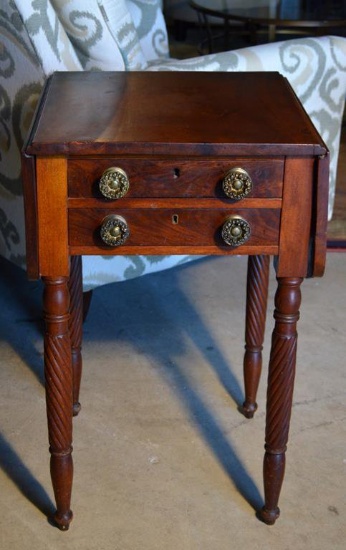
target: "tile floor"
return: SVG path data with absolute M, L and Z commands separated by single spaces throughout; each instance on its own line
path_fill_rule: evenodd
M 242 401 L 242 367 L 246 258 L 208 258 L 180 268 L 97 289 L 85 327 L 84 352 L 84 374 L 81 393 L 82 411 L 74 423 L 74 451 L 75 473 L 73 497 L 74 518 L 69 532 L 64 533 L 51 526 L 47 518 L 54 508 L 49 473 L 42 364 L 41 309 L 41 283 L 27 282 L 25 274 L 4 262 L 0 263 L 0 550 L 225 550 L 233 549 L 272 550 L 344 550 L 346 535 L 346 401 L 345 396 L 346 254 L 329 253 L 325 278 L 305 281 L 299 328 L 298 366 L 285 480 L 280 501 L 282 516 L 272 528 L 260 523 L 255 516 L 255 508 L 261 505 L 266 367 L 259 392 L 259 409 L 254 420 L 246 420 L 236 409 Z M 266 365 L 272 318 L 270 313 L 264 354 Z M 276 288 L 273 274 L 270 287 L 270 305 Z

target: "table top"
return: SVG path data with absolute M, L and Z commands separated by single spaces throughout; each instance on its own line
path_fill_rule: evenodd
M 57 72 L 49 78 L 43 91 L 34 122 L 23 150 L 23 173 L 27 235 L 27 262 L 29 277 L 69 275 L 69 254 L 235 254 L 240 251 L 221 243 L 220 228 L 230 213 L 248 217 L 253 229 L 250 245 L 245 244 L 242 253 L 279 255 L 277 276 L 322 275 L 325 261 L 325 236 L 328 188 L 328 151 L 286 79 L 277 72 L 243 73 L 175 72 Z M 95 194 L 95 186 L 105 169 L 119 164 L 126 163 L 139 196 L 123 196 L 115 211 L 125 219 L 129 216 L 135 239 L 115 250 L 103 243 L 98 229 L 114 208 L 113 203 Z M 245 171 L 249 162 L 255 168 L 256 178 L 264 183 L 264 195 L 244 199 L 242 207 L 219 195 L 219 185 L 230 167 L 244 166 Z M 278 162 L 285 169 L 281 177 L 283 195 L 273 199 L 267 187 L 275 188 Z M 176 167 L 183 194 L 176 196 Z M 179 227 L 172 221 L 178 210 Z
M 194 0 L 189 3 L 196 9 L 211 15 L 243 21 L 250 20 L 259 24 L 281 24 L 284 26 L 304 26 L 309 27 L 318 26 L 323 27 L 342 26 L 346 25 L 346 2 L 339 0 Z
M 287 80 L 278 73 L 263 72 L 259 73 L 133 72 L 57 72 L 47 82 L 36 122 L 28 141 L 25 153 L 37 155 L 60 155 L 127 154 L 166 154 L 217 155 L 234 154 L 269 155 L 291 154 L 324 155 L 326 147 L 293 92 Z

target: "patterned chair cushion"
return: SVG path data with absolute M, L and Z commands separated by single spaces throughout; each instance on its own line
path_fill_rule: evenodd
M 136 30 L 130 13 L 126 4 L 125 0 L 97 0 L 109 29 L 115 41 L 118 46 L 123 58 L 126 70 L 142 70 L 146 69 L 148 65 Z M 69 0 L 73 2 L 76 0 Z
M 160 0 L 126 0 L 126 4 L 131 15 L 146 59 L 149 63 L 157 59 L 168 58 L 169 54 L 168 38 L 165 21 L 162 12 Z
M 346 80 L 346 39 L 341 37 L 326 37 L 295 39 L 256 46 L 179 61 L 170 60 L 160 64 L 153 65 L 149 70 L 192 71 L 278 71 L 288 79 L 311 119 L 330 150 L 329 220 L 333 211 L 338 156 L 339 152 L 341 126 L 345 102 Z
M 42 62 L 27 33 L 22 20 L 11 3 L 1 7 L 0 16 L 0 50 L 1 54 L 0 89 L 0 255 L 19 265 L 25 265 L 25 249 L 23 195 L 21 177 L 21 161 L 20 150 L 29 128 L 44 80 L 44 72 L 42 68 Z M 54 53 L 50 56 L 53 66 L 60 63 Z M 57 33 L 52 43 L 56 43 L 61 40 L 61 33 Z M 44 34 L 38 30 L 37 35 Z M 76 62 L 78 67 L 78 58 Z
M 26 31 L 29 35 L 39 61 L 45 74 L 50 74 L 55 71 L 68 70 L 82 70 L 82 69 L 74 48 L 69 39 L 56 11 L 49 0 L 38 1 L 34 0 L 26 1 L 20 0 L 20 14 Z M 9 9 L 12 5 L 12 12 L 15 7 L 14 3 L 10 2 Z M 4 10 L 1 14 L 6 17 Z
M 50 0 L 56 14 L 71 42 L 79 60 L 82 70 L 124 70 L 125 68 L 123 57 L 106 22 L 101 8 L 98 4 L 97 0 Z M 34 4 L 29 2 L 27 4 Z
M 112 33 L 106 19 L 118 15 L 108 10 L 110 4 L 119 5 L 117 0 L 23 0 L 8 0 L 0 5 L 0 197 L 0 254 L 23 267 L 25 260 L 24 214 L 20 170 L 20 150 L 31 121 L 45 78 L 55 70 L 120 69 L 141 65 L 143 52 L 137 57 L 132 52 L 132 44 L 145 50 L 145 43 L 153 45 L 150 56 L 153 61 L 145 61 L 146 70 L 195 71 L 249 71 L 278 70 L 290 80 L 307 111 L 330 148 L 332 161 L 330 211 L 332 206 L 340 132 L 346 87 L 346 39 L 334 37 L 301 39 L 248 48 L 181 61 L 166 59 L 159 54 L 160 33 L 159 0 L 128 0 L 128 7 L 122 0 L 119 12 L 123 17 L 113 19 L 112 25 L 121 23 Z M 92 256 L 83 258 L 85 288 L 133 277 L 170 267 L 195 258 L 190 256 L 152 256 L 96 257 Z M 162 45 L 166 39 L 166 28 L 162 26 Z M 132 18 L 140 31 L 136 39 Z M 92 18 L 82 13 L 92 9 Z M 126 27 L 131 34 L 122 33 Z M 58 17 L 55 6 L 61 10 Z M 115 37 L 121 42 L 122 50 Z M 76 9 L 71 10 L 72 2 Z

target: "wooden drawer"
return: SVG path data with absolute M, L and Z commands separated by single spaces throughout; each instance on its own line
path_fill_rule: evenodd
M 218 248 L 225 250 L 232 248 L 222 240 L 221 231 L 224 223 L 232 215 L 240 216 L 250 224 L 251 234 L 246 243 L 235 248 L 239 250 L 260 246 L 278 246 L 280 218 L 280 209 L 263 208 L 259 209 L 239 209 L 231 210 L 225 207 L 199 209 L 186 207 L 178 209 L 168 208 L 109 209 L 83 208 L 69 210 L 69 245 L 75 250 L 85 247 L 85 254 L 93 247 L 107 249 L 116 253 L 121 253 L 123 247 L 127 249 L 133 248 L 134 253 L 140 253 L 140 247 L 156 247 L 158 254 L 160 247 L 182 248 L 186 247 L 194 250 L 198 248 Z M 106 245 L 100 237 L 100 229 L 104 219 L 110 215 L 118 215 L 125 219 L 129 228 L 130 234 L 124 245 L 113 247 Z
M 282 187 L 284 163 L 282 159 L 270 159 L 248 160 L 241 158 L 187 160 L 189 159 L 162 160 L 142 158 L 113 158 L 95 159 L 69 159 L 68 164 L 68 192 L 70 198 L 84 198 L 91 197 L 105 200 L 99 189 L 99 181 L 104 171 L 113 166 L 121 168 L 127 174 L 130 185 L 125 198 L 142 198 L 146 197 L 161 198 L 217 197 L 229 200 L 222 188 L 222 180 L 230 169 L 240 167 L 247 171 L 252 181 L 253 187 L 249 197 L 258 198 L 279 198 L 282 194 Z

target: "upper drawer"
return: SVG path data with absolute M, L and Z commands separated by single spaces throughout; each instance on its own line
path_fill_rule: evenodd
M 68 161 L 68 177 L 69 197 L 74 198 L 91 197 L 104 199 L 99 186 L 101 177 L 106 170 L 112 167 L 120 168 L 126 174 L 128 182 L 127 198 L 165 198 L 214 197 L 228 199 L 239 192 L 238 198 L 243 199 L 242 190 L 246 188 L 246 196 L 256 198 L 281 198 L 284 163 L 283 159 L 272 159 L 248 160 L 244 159 L 190 160 L 153 160 L 141 158 L 88 159 L 72 159 Z M 227 196 L 223 183 L 226 176 L 232 170 L 232 176 L 227 178 L 226 189 L 231 193 Z M 235 173 L 234 169 L 242 169 Z M 122 186 L 123 174 L 120 181 Z M 250 180 L 248 183 L 247 174 Z

